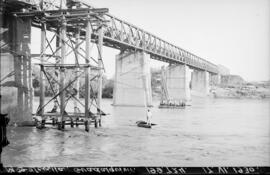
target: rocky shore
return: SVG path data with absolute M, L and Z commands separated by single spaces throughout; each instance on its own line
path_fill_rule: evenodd
M 215 98 L 242 98 L 259 99 L 270 98 L 270 81 L 256 82 L 245 82 L 241 77 L 232 75 L 229 75 L 225 77 L 222 77 L 221 84 L 217 86 L 213 86 L 210 91 L 210 96 L 214 97 Z

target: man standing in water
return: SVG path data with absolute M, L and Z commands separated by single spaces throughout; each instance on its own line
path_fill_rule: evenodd
M 147 114 L 147 126 L 148 124 L 151 128 L 151 124 L 152 114 L 149 108 L 148 107 Z

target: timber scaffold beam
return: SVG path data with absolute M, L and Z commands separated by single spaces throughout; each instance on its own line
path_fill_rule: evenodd
M 91 24 L 92 31 L 97 33 L 99 28 L 106 22 L 104 18 L 104 14 L 108 12 L 107 8 L 94 9 L 84 8 L 79 8 L 81 9 L 77 9 L 47 10 L 40 11 L 22 12 L 14 12 L 13 15 L 17 17 L 23 18 L 25 17 L 32 18 L 32 26 L 40 28 L 42 28 L 42 23 L 46 23 L 46 30 L 53 32 L 57 32 L 57 30 L 60 26 L 62 24 L 63 20 L 66 22 L 66 31 L 68 36 L 74 37 L 77 32 L 78 32 L 78 28 L 80 29 L 80 33 L 81 39 L 85 39 L 86 35 L 86 31 L 87 21 L 89 20 Z M 93 41 L 97 39 L 98 35 L 94 35 L 97 37 L 92 36 L 93 42 L 97 42 L 98 41 Z

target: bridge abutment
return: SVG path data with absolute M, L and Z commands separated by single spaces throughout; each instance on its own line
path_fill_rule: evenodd
M 151 106 L 152 104 L 151 76 L 150 67 L 150 55 L 142 52 L 134 52 L 132 53 L 121 53 L 116 56 L 115 69 L 115 80 L 114 85 L 113 104 L 117 106 L 145 106 L 145 101 L 147 106 Z
M 166 70 L 166 80 L 168 93 L 169 99 L 176 100 L 182 100 L 186 102 L 188 104 L 190 104 L 191 100 L 190 87 L 191 75 L 190 68 L 186 65 L 169 65 Z
M 210 87 L 209 72 L 206 71 L 194 70 L 192 74 L 192 84 L 191 82 L 192 95 L 196 96 L 200 96 L 203 97 L 208 95 L 209 93 Z

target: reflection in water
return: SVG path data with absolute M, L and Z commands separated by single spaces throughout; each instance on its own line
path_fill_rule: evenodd
M 152 110 L 153 116 L 153 123 L 159 124 L 151 129 L 143 128 L 138 128 L 134 123 L 139 120 L 145 120 L 145 109 L 138 107 L 117 107 L 111 106 L 111 100 L 104 100 L 104 110 L 111 115 L 103 117 L 103 127 L 96 129 L 92 126 L 89 133 L 85 132 L 83 127 L 75 128 L 66 127 L 67 131 L 63 132 L 53 128 L 47 128 L 43 130 L 39 130 L 35 128 L 9 128 L 8 134 L 11 144 L 3 150 L 3 161 L 6 166 L 116 166 L 188 166 L 266 166 L 270 164 L 269 151 L 269 101 L 265 100 L 198 99 L 193 99 L 193 105 L 184 109 L 159 109 L 155 106 Z

